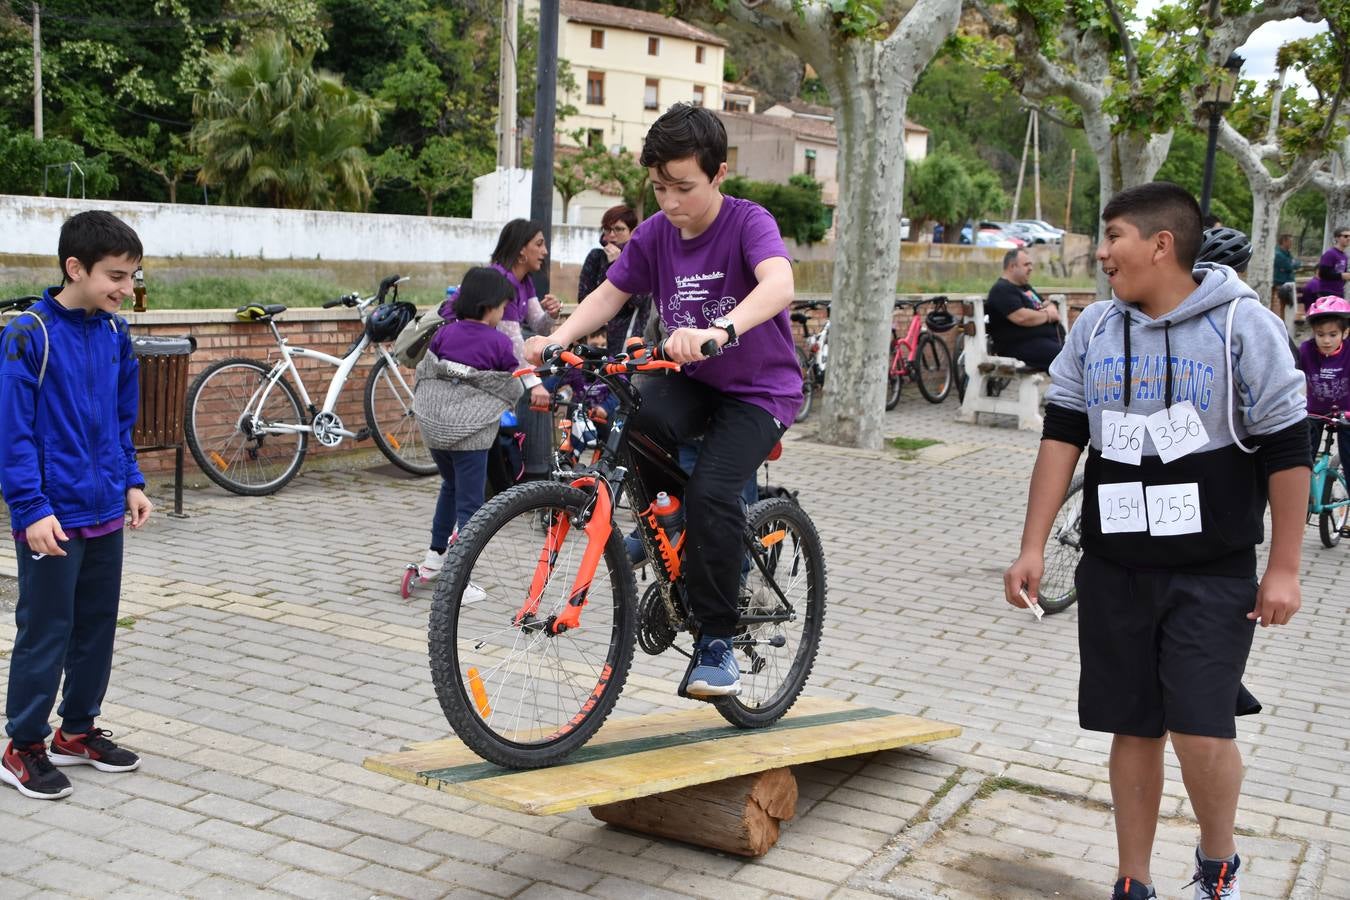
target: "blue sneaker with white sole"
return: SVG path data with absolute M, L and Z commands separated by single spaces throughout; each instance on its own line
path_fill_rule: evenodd
M 694 648 L 695 667 L 690 674 L 685 690 L 689 695 L 705 697 L 737 695 L 740 691 L 739 671 L 730 639 L 704 636 L 698 640 Z

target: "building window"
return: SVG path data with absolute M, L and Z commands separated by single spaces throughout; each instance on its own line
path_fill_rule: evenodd
M 748 98 L 740 97 L 724 94 L 723 110 L 727 112 L 735 112 L 748 113 L 750 105 Z
M 588 71 L 587 76 L 586 103 L 590 105 L 604 105 L 604 72 Z
M 597 128 L 588 129 L 587 145 L 592 148 L 604 146 L 604 133 L 603 129 Z
M 605 32 L 600 29 L 592 29 L 590 33 L 590 47 L 596 49 L 603 49 Z
M 692 102 L 695 107 L 703 107 L 705 104 L 705 88 L 701 85 L 695 85 L 693 88 L 693 97 Z
M 695 50 L 695 64 L 701 64 L 705 62 L 705 47 L 702 45 L 696 45 Z
M 659 109 L 659 80 L 649 78 L 645 80 L 644 103 L 644 109 L 649 110 L 654 110 Z
M 729 172 L 735 173 L 737 171 L 738 151 L 737 147 L 732 146 L 727 148 L 727 158 L 726 160 Z
M 660 37 L 648 36 L 647 49 L 648 55 L 655 56 L 659 55 L 660 49 Z
M 807 176 L 814 178 L 816 174 L 816 151 L 813 149 L 805 149 L 805 164 L 804 171 Z

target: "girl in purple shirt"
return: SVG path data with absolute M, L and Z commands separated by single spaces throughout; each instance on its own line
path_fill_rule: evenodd
M 1304 373 L 1307 384 L 1307 409 L 1309 413 L 1322 416 L 1350 412 L 1350 351 L 1345 342 L 1350 323 L 1350 304 L 1338 298 L 1323 298 L 1313 304 L 1306 317 L 1313 330 L 1313 337 L 1301 344 L 1297 366 Z M 1336 441 L 1343 471 L 1350 472 L 1350 436 L 1343 431 L 1337 434 Z M 1310 417 L 1308 423 L 1313 455 L 1319 451 L 1325 423 Z
M 737 602 L 742 555 L 728 549 L 727 536 L 742 533 L 746 520 L 739 493 L 791 423 L 802 398 L 802 380 L 786 313 L 794 292 L 792 267 L 773 216 L 754 203 L 721 195 L 720 186 L 726 175 L 727 133 L 716 115 L 704 108 L 677 103 L 654 123 L 646 136 L 639 164 L 647 168 L 662 213 L 642 222 L 601 283 L 551 338 L 532 338 L 526 345 L 526 356 L 537 365 L 545 345 L 571 345 L 613 318 L 632 294 L 650 292 L 669 335 L 664 348 L 668 358 L 684 365 L 681 373 L 648 380 L 642 388 L 644 401 L 632 425 L 675 453 L 678 443 L 703 437 L 699 460 L 685 489 L 685 574 L 691 608 L 700 625 L 694 665 L 684 689 L 692 696 L 732 696 L 740 690 L 738 665 L 730 644 L 739 622 Z M 721 352 L 705 360 L 700 348 L 711 339 Z

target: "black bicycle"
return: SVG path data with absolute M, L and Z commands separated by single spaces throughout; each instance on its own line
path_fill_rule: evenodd
M 650 655 L 672 648 L 689 658 L 680 695 L 694 663 L 686 646 L 696 630 L 682 574 L 684 533 L 654 509 L 658 491 L 680 499 L 687 477 L 674 458 L 648 436 L 626 426 L 641 404 L 640 387 L 631 382 L 634 374 L 655 375 L 680 368 L 640 342 L 613 358 L 585 345 L 547 348 L 537 375 L 547 378 L 571 367 L 607 385 L 619 402 L 598 460 L 558 474 L 560 479 L 519 484 L 494 497 L 477 512 L 450 546 L 433 598 L 429 628 L 430 667 L 439 704 L 456 734 L 484 759 L 512 769 L 553 765 L 587 742 L 613 709 L 626 680 L 636 645 Z M 728 721 L 744 729 L 772 725 L 790 709 L 806 682 L 818 650 L 825 610 L 826 584 L 824 553 L 814 524 L 796 501 L 778 496 L 751 505 L 740 541 L 727 535 L 726 552 L 743 555 L 739 630 L 732 641 L 741 671 L 741 694 L 709 700 Z M 626 493 L 659 588 L 640 598 L 615 515 L 618 497 Z

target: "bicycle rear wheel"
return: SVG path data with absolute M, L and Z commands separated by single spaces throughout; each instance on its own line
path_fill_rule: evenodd
M 618 528 L 612 530 L 585 599 L 579 627 L 554 635 L 548 627 L 551 618 L 567 608 L 589 539 L 569 522 L 582 511 L 587 496 L 582 490 L 555 482 L 533 482 L 512 487 L 482 506 L 451 545 L 432 599 L 429 629 L 430 666 L 436 694 L 448 722 L 463 742 L 486 760 L 508 768 L 536 768 L 558 762 L 589 739 L 607 718 L 623 687 L 633 655 L 637 589 Z M 543 588 L 535 614 L 519 618 L 534 585 Z
M 425 443 L 413 412 L 413 392 L 414 376 L 412 370 L 401 367 L 391 367 L 385 357 L 380 356 L 376 361 L 367 379 L 364 392 L 364 409 L 372 439 L 384 455 L 397 466 L 415 475 L 432 475 L 438 471 Z
M 1047 615 L 1062 612 L 1076 601 L 1076 589 L 1074 577 L 1081 554 L 1081 529 L 1083 474 L 1074 475 L 1066 494 L 1065 499 L 1056 515 L 1044 552 L 1045 567 L 1040 586 L 1039 604 Z
M 936 404 L 943 402 L 950 392 L 952 385 L 952 363 L 950 350 L 946 343 L 926 331 L 919 339 L 916 356 L 914 363 L 919 391 L 928 402 Z
M 1322 543 L 1326 548 L 1333 548 L 1341 541 L 1342 530 L 1350 518 L 1350 493 L 1347 489 L 1346 473 L 1337 467 L 1330 467 L 1327 472 L 1323 485 L 1323 494 L 1321 500 L 1323 507 L 1340 504 L 1319 514 L 1319 530 Z
M 733 641 L 741 674 L 741 694 L 717 699 L 713 702 L 721 715 L 737 727 L 756 728 L 773 724 L 789 710 L 805 685 L 817 654 L 822 631 L 826 598 L 826 573 L 823 549 L 813 522 L 795 501 L 775 497 L 750 506 L 747 519 L 746 544 L 751 563 L 740 593 L 741 629 Z M 750 617 L 761 617 L 777 621 L 746 621 Z
M 298 473 L 307 450 L 308 431 L 268 433 L 267 427 L 280 424 L 304 427 L 307 423 L 298 394 L 284 376 L 268 389 L 269 367 L 255 360 L 232 358 L 213 363 L 190 384 L 185 403 L 184 439 L 202 473 L 224 489 L 240 495 L 259 496 L 275 493 Z M 264 389 L 268 391 L 265 399 L 259 400 Z

